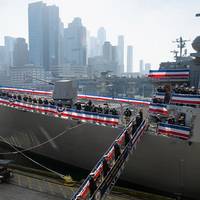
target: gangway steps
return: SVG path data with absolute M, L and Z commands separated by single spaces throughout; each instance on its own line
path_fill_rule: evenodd
M 132 120 L 126 128 L 122 132 L 113 142 L 110 147 L 99 161 L 85 180 L 81 186 L 73 196 L 71 200 L 100 200 L 104 199 L 108 196 L 122 172 L 124 168 L 126 162 L 127 162 L 130 155 L 135 148 L 137 143 L 139 142 L 141 137 L 144 133 L 146 129 L 148 124 L 146 120 L 143 120 L 142 114 L 141 112 L 139 117 L 138 115 L 135 120 Z

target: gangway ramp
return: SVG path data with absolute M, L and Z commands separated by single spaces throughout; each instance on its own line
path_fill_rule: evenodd
M 74 195 L 71 200 L 100 200 L 105 198 L 111 191 L 117 180 L 121 174 L 130 155 L 134 150 L 142 135 L 143 135 L 148 124 L 146 120 L 143 120 L 141 116 L 136 118 L 136 120 L 131 121 L 127 127 L 123 131 L 116 139 L 91 172 L 85 180 L 84 182 L 78 190 Z

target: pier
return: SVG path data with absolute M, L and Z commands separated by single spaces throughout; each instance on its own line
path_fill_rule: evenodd
M 64 184 L 62 180 L 48 176 L 44 174 L 39 170 L 34 170 L 30 168 L 23 168 L 23 170 L 16 169 L 12 169 L 13 173 L 14 174 L 9 183 L 4 183 L 0 184 L 0 190 L 1 194 L 0 196 L 0 200 L 25 200 L 29 199 L 30 200 L 34 199 L 41 200 L 69 200 L 74 192 L 76 191 L 80 184 L 69 179 L 69 181 Z M 137 191 L 131 189 L 127 189 L 119 187 L 114 187 L 113 192 L 106 198 L 109 200 L 142 200 L 147 199 L 151 200 L 155 199 L 164 200 L 172 200 L 174 199 L 158 195 Z

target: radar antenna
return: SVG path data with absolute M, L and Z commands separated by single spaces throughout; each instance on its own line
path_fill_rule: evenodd
M 175 55 L 176 60 L 178 58 L 177 54 L 178 55 L 179 52 L 179 57 L 180 59 L 184 56 L 186 56 L 187 51 L 184 52 L 184 55 L 183 54 L 183 49 L 186 48 L 186 42 L 191 41 L 189 40 L 185 40 L 181 37 L 177 39 L 175 40 L 177 41 L 172 41 L 173 43 L 177 43 L 177 49 L 178 47 L 179 51 L 173 51 L 173 52 Z
M 169 52 L 174 54 L 174 59 L 177 60 L 178 54 L 179 52 L 175 50 Z

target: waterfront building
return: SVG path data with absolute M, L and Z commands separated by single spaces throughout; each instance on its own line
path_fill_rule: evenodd
M 30 53 L 29 55 L 30 63 L 36 65 L 34 66 L 39 66 L 44 67 L 45 70 L 49 70 L 50 66 L 57 66 L 59 63 L 59 52 L 62 51 L 58 49 L 62 46 L 59 46 L 60 37 L 63 34 L 60 34 L 61 28 L 61 22 L 59 16 L 59 9 L 56 5 L 48 6 L 42 2 L 37 2 L 29 4 L 28 14 L 29 20 L 29 45 Z
M 16 39 L 13 52 L 13 66 L 19 67 L 21 66 L 25 66 L 23 65 L 28 64 L 28 46 L 24 38 L 16 38 Z
M 127 49 L 127 71 L 128 73 L 132 73 L 133 71 L 133 47 L 132 46 L 128 46 Z
M 144 71 L 144 61 L 142 60 L 140 60 L 139 63 L 140 74 L 143 75 Z
M 13 66 L 13 53 L 16 40 L 16 38 L 9 36 L 5 36 L 4 39 L 4 44 L 6 51 L 6 62 L 8 66 Z
M 120 76 L 124 71 L 124 37 L 125 36 L 121 35 L 119 36 L 118 37 L 118 58 L 119 70 L 118 75 Z
M 87 54 L 86 49 L 86 28 L 83 26 L 80 18 L 73 18 L 75 19 L 71 22 L 73 23 L 68 24 L 68 28 L 65 28 L 64 33 L 64 60 L 65 64 L 85 66 L 87 62 L 86 61 Z
M 106 31 L 104 27 L 100 27 L 97 32 L 97 37 L 99 45 L 98 50 L 99 51 L 98 54 L 99 56 L 103 55 L 103 46 L 106 41 Z
M 108 62 L 112 62 L 112 46 L 110 42 L 108 41 L 106 41 L 103 45 L 103 58 Z

